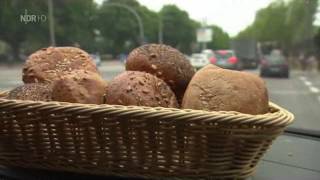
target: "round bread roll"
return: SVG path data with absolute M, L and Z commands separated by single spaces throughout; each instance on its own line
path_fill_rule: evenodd
M 154 107 L 158 106 L 175 108 L 179 106 L 178 105 L 176 98 L 174 94 L 168 85 L 162 80 L 150 74 L 142 72 L 134 71 L 127 71 L 122 73 L 113 79 L 108 85 L 106 94 L 105 98 L 106 104 L 125 105 L 149 106 Z
M 52 97 L 54 101 L 69 102 L 73 103 L 92 104 L 102 104 L 104 100 L 104 94 L 106 90 L 107 84 L 101 77 L 101 76 L 93 72 L 82 70 L 78 70 L 67 74 L 60 79 L 55 81 L 53 84 L 53 90 Z
M 262 114 L 268 112 L 268 96 L 267 89 L 262 79 L 255 75 L 249 73 L 229 70 L 219 68 L 213 65 L 207 65 L 195 74 L 190 83 L 183 98 L 182 108 L 212 111 L 235 111 L 248 114 Z
M 37 51 L 29 56 L 23 68 L 23 83 L 44 82 L 52 82 L 58 79 L 65 74 L 74 70 L 78 70 L 80 69 L 92 72 L 98 73 L 97 69 L 91 57 L 84 51 L 78 48 L 72 47 L 48 47 L 50 48 L 45 48 Z
M 51 101 L 52 99 L 52 87 L 50 84 L 38 83 L 31 83 L 29 84 L 25 84 L 14 89 L 9 92 L 6 98 L 9 99 L 25 100 L 40 101 Z
M 160 44 L 148 44 L 137 48 L 132 51 L 129 55 L 126 62 L 126 70 L 133 71 L 143 71 L 152 74 L 165 81 L 169 85 L 176 95 L 179 102 L 181 101 L 186 88 L 191 79 L 195 72 L 194 68 L 181 52 L 169 46 Z

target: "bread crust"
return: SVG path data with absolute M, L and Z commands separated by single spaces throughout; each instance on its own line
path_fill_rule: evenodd
M 263 80 L 257 76 L 250 73 L 223 69 L 212 65 L 208 65 L 197 72 L 190 82 L 183 99 L 182 108 L 189 109 L 194 109 L 212 111 L 236 111 L 249 114 L 262 114 L 268 112 L 268 94 L 267 89 Z
M 96 73 L 84 70 L 77 70 L 64 75 L 61 79 L 57 80 L 53 83 L 53 92 L 52 96 L 53 100 L 57 101 L 66 102 L 76 103 L 91 104 L 102 104 L 104 101 L 104 96 L 107 86 L 107 82 L 105 81 Z
M 177 108 L 178 104 L 174 93 L 164 81 L 148 73 L 141 72 L 135 71 L 127 71 L 122 73 L 116 77 L 109 83 L 106 94 L 106 104 L 128 105 L 147 106 L 155 107 L 159 106 L 166 107 Z
M 176 95 L 179 102 L 181 101 L 184 93 L 191 79 L 195 72 L 194 68 L 181 52 L 170 46 L 165 45 L 161 44 L 148 44 L 139 47 L 133 50 L 129 55 L 126 62 L 126 70 L 133 71 L 141 71 L 146 72 L 152 74 L 165 81 L 169 85 Z
M 25 100 L 40 101 L 52 101 L 52 86 L 51 84 L 37 83 L 28 83 L 30 84 L 25 84 L 21 86 L 15 88 L 9 92 L 6 98 L 9 99 Z
M 66 74 L 71 72 L 75 70 L 79 70 L 80 69 L 96 73 L 98 73 L 97 69 L 92 59 L 89 54 L 82 50 L 78 48 L 72 47 L 50 47 L 48 48 L 44 48 L 35 52 L 29 56 L 23 68 L 23 76 L 22 78 L 24 83 L 47 82 L 52 82 L 60 78 Z

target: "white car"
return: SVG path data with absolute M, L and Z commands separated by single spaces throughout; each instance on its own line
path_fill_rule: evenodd
M 210 63 L 207 55 L 206 54 L 198 53 L 194 53 L 196 54 L 192 54 L 190 58 L 190 62 L 194 68 L 199 69 L 205 66 Z
M 204 51 L 203 49 L 201 53 L 206 55 L 208 59 L 209 59 L 215 56 L 214 51 L 210 49 L 204 49 Z

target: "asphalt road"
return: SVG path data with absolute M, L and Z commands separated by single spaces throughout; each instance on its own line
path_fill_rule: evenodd
M 290 79 L 272 78 L 264 78 L 268 88 L 269 92 L 270 100 L 275 103 L 287 109 L 295 115 L 295 122 L 291 126 L 299 128 L 311 129 L 316 130 L 320 130 L 320 74 L 314 74 L 298 71 L 292 71 Z
M 320 130 L 320 74 L 314 74 L 305 72 L 297 71 L 291 71 L 291 75 L 289 79 L 281 78 L 264 78 L 268 88 L 271 101 L 293 112 L 296 118 L 295 122 L 291 125 L 294 127 L 316 130 Z M 19 85 L 22 84 L 21 77 L 21 66 L 17 66 L 13 67 L 0 67 L 0 90 L 7 90 Z M 106 80 L 110 80 L 111 79 L 124 70 L 123 64 L 116 62 L 105 62 L 98 68 Z M 253 73 L 258 74 L 258 70 L 254 70 L 252 71 L 248 71 Z
M 10 67 L 4 66 L 0 66 L 0 91 L 12 89 L 12 88 L 22 84 L 22 66 L 17 65 L 15 66 Z M 111 61 L 113 62 L 104 62 L 100 67 L 99 65 L 99 70 L 103 76 L 105 80 L 110 80 L 125 69 L 123 64 L 119 62 Z

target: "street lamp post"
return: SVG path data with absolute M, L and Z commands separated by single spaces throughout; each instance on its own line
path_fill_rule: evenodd
M 158 37 L 158 43 L 161 44 L 163 43 L 163 20 L 161 14 L 159 16 L 159 22 Z
M 55 44 L 55 37 L 54 24 L 53 9 L 53 5 L 52 0 L 48 0 L 48 13 L 49 19 L 48 17 L 49 21 L 49 30 L 50 38 L 51 46 L 55 46 L 56 42 Z
M 129 6 L 123 4 L 115 3 L 111 3 L 107 2 L 109 3 L 105 3 L 105 5 L 114 6 L 124 8 L 133 14 L 137 20 L 139 26 L 140 36 L 140 43 L 143 44 L 145 43 L 144 29 L 141 17 L 139 15 L 134 9 Z
M 136 18 L 139 26 L 140 38 L 140 43 L 143 44 L 145 43 L 144 29 L 141 17 L 139 15 L 134 9 L 128 6 L 123 4 L 113 3 L 105 3 L 110 6 L 115 6 L 124 8 L 133 14 Z M 49 26 L 49 30 L 51 45 L 54 46 L 55 46 L 55 39 L 54 24 L 53 9 L 53 5 L 52 0 L 48 0 L 48 6 Z

